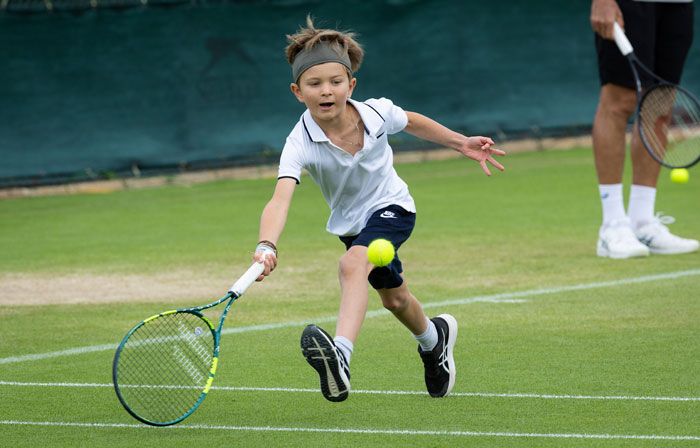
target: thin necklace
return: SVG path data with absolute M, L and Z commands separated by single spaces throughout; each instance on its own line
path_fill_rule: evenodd
M 353 140 L 349 140 L 344 138 L 339 138 L 340 140 L 350 144 L 354 146 L 352 147 L 357 147 L 361 146 L 362 134 L 362 132 L 359 127 L 359 123 L 361 120 L 361 116 L 355 123 L 355 129 L 350 136 L 352 137 L 356 135 L 357 135 L 357 138 Z

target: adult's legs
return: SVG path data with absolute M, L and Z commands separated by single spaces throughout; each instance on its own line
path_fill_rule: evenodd
M 592 135 L 595 164 L 598 180 L 600 185 L 621 184 L 625 158 L 625 140 L 627 123 L 634 111 L 636 103 L 636 94 L 634 90 L 612 84 L 606 84 L 601 89 L 598 107 L 595 115 Z
M 649 255 L 649 249 L 639 242 L 634 234 L 627 218 L 624 205 L 622 181 L 626 150 L 626 132 L 628 120 L 635 110 L 636 102 L 636 94 L 635 90 L 607 82 L 601 89 L 599 103 L 594 120 L 593 135 L 593 145 L 596 171 L 598 176 L 600 196 L 603 215 L 597 246 L 597 254 L 604 257 L 617 258 L 627 258 Z

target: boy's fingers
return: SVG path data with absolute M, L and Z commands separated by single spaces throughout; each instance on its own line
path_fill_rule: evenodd
M 494 166 L 500 170 L 500 171 L 504 171 L 505 170 L 504 166 L 497 161 L 491 157 L 490 156 L 487 160 Z
M 482 168 L 482 169 L 487 176 L 491 176 L 491 173 L 485 161 L 481 161 L 480 164 Z

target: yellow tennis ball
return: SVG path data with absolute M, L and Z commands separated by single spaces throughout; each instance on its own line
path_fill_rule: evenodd
M 382 267 L 389 265 L 395 257 L 395 249 L 391 242 L 385 239 L 376 239 L 369 244 L 367 251 L 368 260 L 375 266 Z
M 679 183 L 683 184 L 688 182 L 689 178 L 689 171 L 684 168 L 675 169 L 671 170 L 670 175 L 671 181 L 675 183 Z

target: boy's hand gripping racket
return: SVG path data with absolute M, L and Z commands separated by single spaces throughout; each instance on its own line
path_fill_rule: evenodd
M 156 426 L 164 426 L 176 424 L 191 415 L 205 399 L 213 381 L 217 367 L 222 326 L 232 303 L 239 298 L 264 270 L 264 264 L 255 262 L 229 290 L 225 296 L 209 304 L 197 307 L 166 311 L 148 318 L 138 324 L 129 331 L 118 346 L 113 363 L 113 381 L 117 397 L 128 413 L 141 422 Z M 226 305 L 220 317 L 217 329 L 201 312 L 227 301 Z
M 614 39 L 622 54 L 627 58 L 635 79 L 637 97 L 636 124 L 642 143 L 651 156 L 661 165 L 671 168 L 688 168 L 700 161 L 700 104 L 695 96 L 682 87 L 662 79 L 641 63 L 634 54 L 633 48 L 621 27 L 615 21 L 614 26 Z M 656 82 L 653 86 L 643 91 L 638 68 L 650 75 Z

